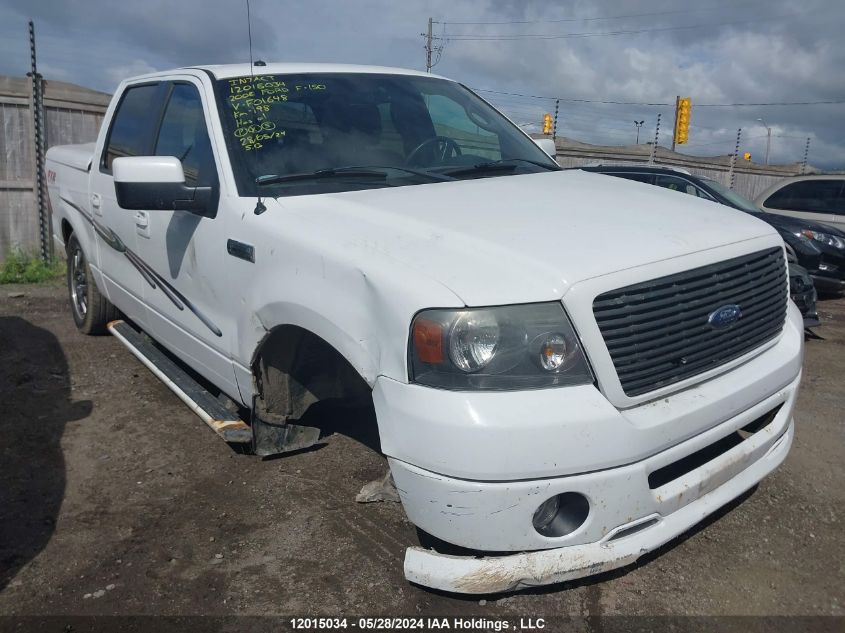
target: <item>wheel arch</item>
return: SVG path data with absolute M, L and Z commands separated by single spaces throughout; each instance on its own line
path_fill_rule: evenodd
M 253 403 L 264 419 L 273 420 L 299 419 L 314 402 L 332 399 L 346 399 L 372 403 L 372 386 L 365 374 L 334 344 L 310 329 L 294 323 L 283 323 L 268 329 L 256 347 L 250 363 Z
M 62 237 L 63 243 L 66 245 L 69 238 L 72 233 L 74 233 L 74 230 L 67 218 L 61 218 L 60 232 Z

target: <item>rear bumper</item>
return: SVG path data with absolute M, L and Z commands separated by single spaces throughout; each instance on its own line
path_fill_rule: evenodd
M 794 434 L 794 425 L 790 417 L 783 432 L 774 437 L 767 429 L 778 425 L 776 420 L 740 445 L 699 469 L 694 478 L 703 483 L 720 479 L 725 473 L 740 468 L 739 472 L 720 485 L 707 491 L 685 505 L 669 513 L 649 513 L 611 531 L 600 541 L 580 545 L 502 556 L 481 557 L 444 555 L 417 547 L 407 549 L 404 567 L 406 577 L 414 583 L 445 591 L 470 594 L 487 594 L 567 581 L 607 571 L 627 565 L 686 531 L 719 508 L 751 488 L 784 460 L 790 448 Z M 747 444 L 763 433 L 758 443 Z M 631 530 L 637 526 L 646 526 L 639 530 Z M 636 469 L 637 465 L 619 471 Z

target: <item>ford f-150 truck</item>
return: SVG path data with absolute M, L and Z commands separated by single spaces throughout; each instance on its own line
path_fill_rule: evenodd
M 320 436 L 302 417 L 311 404 L 327 398 L 366 397 L 375 409 L 380 441 L 406 514 L 422 531 L 453 547 L 408 547 L 404 574 L 415 583 L 452 592 L 485 593 L 564 581 L 623 566 L 677 536 L 755 485 L 785 459 L 794 437 L 793 409 L 802 371 L 802 317 L 788 298 L 784 243 L 769 225 L 733 210 L 650 186 L 580 171 L 562 171 L 542 147 L 471 90 L 446 78 L 400 69 L 335 65 L 249 64 L 185 68 L 137 77 L 120 83 L 95 144 L 50 148 L 46 168 L 56 239 L 66 248 L 72 317 L 84 333 L 111 332 L 228 442 L 248 444 L 259 456 L 307 447 Z M 249 413 L 238 418 L 219 402 L 222 394 Z

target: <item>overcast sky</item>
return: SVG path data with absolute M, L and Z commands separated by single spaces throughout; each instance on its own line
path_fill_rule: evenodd
M 254 57 L 271 61 L 347 62 L 425 68 L 422 34 L 431 15 L 438 44 L 446 44 L 435 71 L 478 89 L 526 95 L 561 97 L 558 134 L 597 144 L 633 144 L 636 120 L 645 120 L 639 140 L 652 140 L 657 113 L 663 114 L 661 144 L 670 144 L 675 95 L 691 96 L 694 105 L 689 143 L 681 151 L 710 155 L 732 153 L 738 127 L 743 129 L 742 151 L 751 151 L 754 161 L 763 162 L 766 143 L 766 122 L 772 133 L 770 163 L 799 162 L 810 136 L 810 163 L 826 168 L 845 169 L 845 104 L 725 107 L 704 107 L 709 104 L 845 101 L 845 3 L 841 0 L 734 0 L 703 0 L 699 3 L 658 0 L 534 1 L 498 0 L 345 0 L 252 0 Z M 121 78 L 149 71 L 188 65 L 245 61 L 248 57 L 245 0 L 0 0 L 0 74 L 23 75 L 29 70 L 27 19 L 35 20 L 40 72 L 47 78 L 68 81 L 110 92 Z M 480 92 L 530 131 L 553 106 L 553 100 Z M 602 104 L 595 101 L 671 103 L 663 106 Z

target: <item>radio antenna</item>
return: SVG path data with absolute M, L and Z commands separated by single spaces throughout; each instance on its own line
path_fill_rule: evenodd
M 254 69 L 251 24 L 250 0 L 246 0 L 248 31 L 249 63 L 250 71 L 250 88 L 254 91 Z M 253 214 L 259 215 L 266 211 L 266 207 L 262 202 L 260 186 L 256 177 L 256 183 L 257 203 Z M 254 94 L 253 96 L 253 115 L 257 118 L 257 110 L 255 109 Z M 254 161 L 257 165 L 257 161 Z

